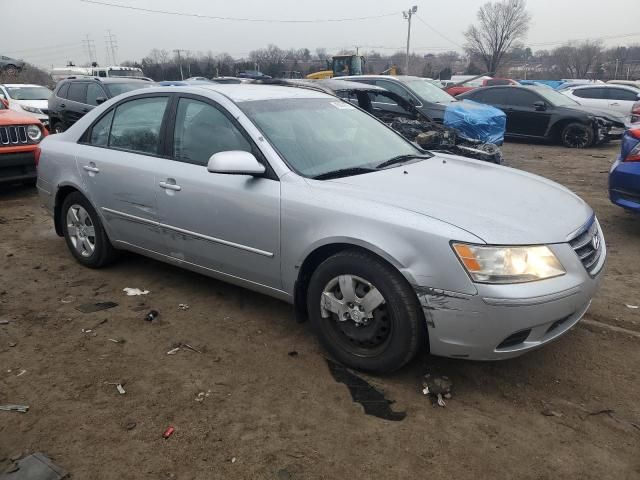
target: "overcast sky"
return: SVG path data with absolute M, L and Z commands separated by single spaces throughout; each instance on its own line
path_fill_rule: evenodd
M 0 54 L 21 58 L 44 67 L 63 66 L 68 59 L 80 64 L 88 61 L 87 49 L 82 46 L 86 35 L 94 42 L 99 63 L 106 64 L 105 36 L 110 29 L 118 45 L 117 61 L 139 60 L 154 48 L 172 50 L 177 48 L 195 51 L 227 52 L 236 57 L 246 56 L 249 51 L 273 43 L 282 48 L 309 48 L 312 52 L 318 47 L 326 47 L 329 54 L 358 45 L 368 50 L 376 46 L 379 51 L 390 52 L 406 44 L 406 23 L 399 12 L 414 4 L 418 5 L 418 18 L 414 18 L 412 33 L 412 50 L 418 53 L 459 50 L 464 41 L 462 32 L 474 21 L 478 7 L 484 2 L 476 0 L 401 0 L 374 2 L 367 0 L 232 0 L 98 0 L 110 3 L 159 10 L 238 18 L 294 20 L 349 18 L 397 13 L 391 16 L 369 20 L 334 23 L 266 23 L 227 21 L 174 16 L 129 10 L 87 3 L 77 0 L 0 0 L 0 12 L 15 11 L 16 3 L 20 4 L 20 15 L 3 15 L 0 31 Z M 567 40 L 631 34 L 636 35 L 605 40 L 608 45 L 640 43 L 640 28 L 637 15 L 638 0 L 528 0 L 528 8 L 533 18 L 527 41 L 534 50 L 553 47 Z

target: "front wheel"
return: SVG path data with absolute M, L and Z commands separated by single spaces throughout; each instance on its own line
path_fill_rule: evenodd
M 307 304 L 311 322 L 325 348 L 340 362 L 355 369 L 374 372 L 389 372 L 399 369 L 411 360 L 426 342 L 426 327 L 423 314 L 415 292 L 403 276 L 393 267 L 375 256 L 354 249 L 338 253 L 324 261 L 312 275 L 307 294 Z
M 592 127 L 579 123 L 570 123 L 564 127 L 561 133 L 561 141 L 564 146 L 570 148 L 586 148 L 592 146 L 594 139 L 594 131 Z
M 117 253 L 110 242 L 95 210 L 87 199 L 77 191 L 67 196 L 62 205 L 60 221 L 63 227 L 63 234 L 69 250 L 79 263 L 90 268 L 98 268 L 108 265 L 116 258 Z
M 61 122 L 53 122 L 51 130 L 53 134 L 57 134 L 62 133 L 64 132 L 64 128 Z

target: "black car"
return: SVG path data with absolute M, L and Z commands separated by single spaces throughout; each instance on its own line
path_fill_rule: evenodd
M 116 96 L 130 91 L 156 85 L 148 80 L 125 78 L 70 77 L 59 82 L 49 100 L 49 125 L 52 133 L 61 133 L 71 126 L 94 107 Z
M 507 116 L 506 136 L 514 138 L 532 138 L 560 142 L 567 147 L 584 148 L 603 143 L 612 138 L 619 138 L 625 130 L 624 118 L 616 112 L 583 106 L 570 98 L 550 88 L 527 86 L 497 86 L 478 88 L 462 94 L 457 97 L 491 105 L 504 111 Z

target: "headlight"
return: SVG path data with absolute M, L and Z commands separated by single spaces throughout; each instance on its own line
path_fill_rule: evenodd
M 35 108 L 35 107 L 21 105 L 21 108 L 25 111 L 35 114 L 42 115 L 43 113 L 39 108 Z
M 26 129 L 27 134 L 30 140 L 34 142 L 39 142 L 42 138 L 43 135 L 41 129 L 36 125 L 29 125 Z
M 473 280 L 480 283 L 504 284 L 528 282 L 550 278 L 562 275 L 566 273 L 563 267 L 550 249 L 546 246 L 510 247 L 474 245 L 453 243 L 453 248 L 459 259 Z

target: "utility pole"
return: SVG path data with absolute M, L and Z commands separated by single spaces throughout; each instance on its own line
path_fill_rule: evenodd
M 614 79 L 617 79 L 618 72 L 619 60 L 620 59 L 616 58 L 615 62 L 615 70 Z
M 181 56 L 181 52 L 183 52 L 186 50 L 179 49 L 175 49 L 174 52 L 175 53 L 177 54 L 180 71 L 181 80 L 184 80 L 182 63 Z
M 82 40 L 83 46 L 85 46 L 87 50 L 89 61 L 92 66 L 96 61 L 97 63 L 97 58 L 95 46 L 95 42 L 89 37 L 89 34 L 86 34 L 85 39 Z
M 116 36 L 112 34 L 109 29 L 108 32 L 105 36 L 105 40 L 107 55 L 107 59 L 109 64 L 109 52 L 111 55 L 111 59 L 113 66 L 118 64 L 116 56 L 117 47 L 117 43 Z
M 411 25 L 412 16 L 417 12 L 417 6 L 414 5 L 413 7 L 406 11 L 402 12 L 404 17 L 408 22 L 407 45 L 406 50 L 405 71 L 405 75 L 409 75 L 409 63 L 410 47 Z

